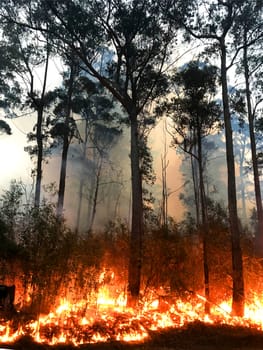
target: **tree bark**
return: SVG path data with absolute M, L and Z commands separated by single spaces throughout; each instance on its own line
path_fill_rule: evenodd
M 69 139 L 69 123 L 71 112 L 71 108 L 73 89 L 75 70 L 74 62 L 72 62 L 72 66 L 70 68 L 70 74 L 67 101 L 65 120 L 65 128 L 63 138 L 63 145 L 61 162 L 60 175 L 58 195 L 57 210 L 57 218 L 61 218 L 63 214 L 64 201 L 65 191 L 66 180 L 67 162 L 68 151 L 70 142 Z
M 131 170 L 132 192 L 132 220 L 130 242 L 130 254 L 129 258 L 127 302 L 127 307 L 136 307 L 138 303 L 139 298 L 141 274 L 142 258 L 142 241 L 144 228 L 143 227 L 143 209 L 142 186 L 142 178 L 140 168 L 139 143 L 138 140 L 138 124 L 136 111 L 130 117 L 131 154 L 130 153 L 131 161 Z
M 168 197 L 167 176 L 167 170 L 169 162 L 168 160 L 167 162 L 167 141 L 166 137 L 167 129 L 167 125 L 166 118 L 163 123 L 164 123 L 163 127 L 164 147 L 164 152 L 162 157 L 161 155 L 162 175 L 162 204 L 161 221 L 161 225 L 163 229 L 165 236 L 167 236 L 168 232 Z
M 242 211 L 242 216 L 243 222 L 247 223 L 247 219 L 246 200 L 246 191 L 244 177 L 245 173 L 244 169 L 245 153 L 246 147 L 244 143 L 243 145 L 239 145 L 241 146 L 240 153 L 240 162 L 239 167 L 240 167 L 239 171 L 240 183 L 241 190 L 240 188 L 241 193 Z
M 249 125 L 250 140 L 252 161 L 254 181 L 254 187 L 256 203 L 257 215 L 257 230 L 255 238 L 255 250 L 256 254 L 262 257 L 263 255 L 263 213 L 261 193 L 258 165 L 257 158 L 256 145 L 254 129 L 254 116 L 252 111 L 251 100 L 250 82 L 248 61 L 247 52 L 247 33 L 244 27 L 244 37 L 243 60 L 245 80 L 247 109 Z
M 43 112 L 43 106 L 39 106 L 37 110 L 37 131 L 36 135 L 37 141 L 37 162 L 36 177 L 35 192 L 34 203 L 35 207 L 39 207 L 40 203 L 41 187 L 42 175 L 42 171 L 43 151 L 43 141 L 42 132 Z
M 206 203 L 206 199 L 204 183 L 203 159 L 202 150 L 201 128 L 198 124 L 197 129 L 198 155 L 199 180 L 200 192 L 201 211 L 202 217 L 202 226 L 203 254 L 203 262 L 204 276 L 205 298 L 205 313 L 210 315 L 210 295 L 209 274 L 208 254 L 207 249 L 207 242 L 209 230 L 208 225 L 207 208 Z M 197 116 L 198 121 L 199 116 Z M 199 120 L 198 123 L 199 124 Z
M 232 307 L 232 314 L 238 316 L 243 316 L 244 312 L 244 288 L 243 269 L 242 254 L 240 242 L 240 229 L 237 211 L 236 184 L 235 175 L 235 164 L 233 146 L 232 131 L 230 110 L 229 105 L 226 60 L 226 48 L 224 38 L 221 38 L 220 42 L 221 56 L 221 77 L 222 87 L 223 109 L 225 128 L 226 150 L 228 185 L 228 206 L 230 227 L 232 246 L 232 278 L 233 282 Z
M 88 122 L 86 118 L 85 123 L 85 135 L 81 157 L 81 172 L 80 176 L 79 193 L 79 197 L 77 210 L 76 223 L 76 232 L 79 232 L 80 228 L 81 214 L 83 198 L 84 179 L 84 175 L 86 158 L 87 149 L 88 139 Z
M 198 227 L 200 226 L 200 194 L 198 182 L 200 181 L 198 178 L 197 159 L 192 154 L 190 155 L 191 161 L 191 170 L 193 183 L 194 191 L 195 211 L 197 228 Z M 193 151 L 196 156 L 196 147 L 194 144 Z
M 68 135 L 64 137 L 62 155 L 61 160 L 60 177 L 58 194 L 57 211 L 57 217 L 61 218 L 63 214 L 64 200 L 65 191 L 66 179 L 67 162 L 67 158 L 69 146 Z
M 95 186 L 95 188 L 92 203 L 92 209 L 90 222 L 88 232 L 90 232 L 92 231 L 95 219 L 97 207 L 98 197 L 100 185 L 100 181 L 102 166 L 102 156 L 100 155 L 99 163 L 98 163 L 96 171 Z
M 43 149 L 43 145 L 42 126 L 43 122 L 44 104 L 44 100 L 46 89 L 47 78 L 49 61 L 49 51 L 47 47 L 46 58 L 45 67 L 44 78 L 41 96 L 39 100 L 34 100 L 33 102 L 35 103 L 37 110 L 37 129 L 36 133 L 37 145 L 37 160 L 36 179 L 35 192 L 34 203 L 35 207 L 39 207 L 40 203 L 41 190 L 42 174 Z M 31 88 L 32 89 L 31 93 L 33 94 L 33 84 Z

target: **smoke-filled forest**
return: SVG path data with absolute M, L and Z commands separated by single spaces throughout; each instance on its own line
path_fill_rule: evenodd
M 28 182 L 10 174 L 10 182 L 1 181 L 0 213 L 0 344 L 11 344 L 17 349 L 36 348 L 34 344 L 41 343 L 51 348 L 60 345 L 84 348 L 93 343 L 119 342 L 119 346 L 145 346 L 158 349 L 158 344 L 170 349 L 195 348 L 186 339 L 204 332 L 211 342 L 209 326 L 215 328 L 226 342 L 227 332 L 242 334 L 251 331 L 247 337 L 258 339 L 263 331 L 263 264 L 263 246 L 262 169 L 263 159 L 262 142 L 263 70 L 262 43 L 263 37 L 262 0 L 251 0 L 0 0 L 0 109 L 0 138 L 20 144 L 13 133 L 13 123 L 27 130 L 27 140 L 21 147 L 31 160 L 31 173 Z M 5 156 L 2 169 L 15 160 L 1 141 Z M 18 172 L 24 174 L 25 168 L 19 164 Z

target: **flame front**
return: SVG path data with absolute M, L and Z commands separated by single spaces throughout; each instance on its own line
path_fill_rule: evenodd
M 65 343 L 76 346 L 87 343 L 107 342 L 111 340 L 127 342 L 142 342 L 149 338 L 152 331 L 168 328 L 176 328 L 181 327 L 188 323 L 198 320 L 208 324 L 215 323 L 249 326 L 263 331 L 263 297 L 254 296 L 253 301 L 245 306 L 245 316 L 241 318 L 231 316 L 231 301 L 225 301 L 217 305 L 211 303 L 211 312 L 209 316 L 204 314 L 204 297 L 197 294 L 188 300 L 184 300 L 177 298 L 169 301 L 164 296 L 157 299 L 153 297 L 157 293 L 151 292 L 152 297 L 140 305 L 140 307 L 136 310 L 126 308 L 126 298 L 125 293 L 111 284 L 110 288 L 103 283 L 97 291 L 95 306 L 85 300 L 71 302 L 65 298 L 61 298 L 56 308 L 46 315 L 40 315 L 37 320 L 26 321 L 21 317 L 19 311 L 15 317 L 16 321 L 2 319 L 0 326 L 0 343 L 12 343 L 22 336 L 29 335 L 36 342 L 52 345 Z

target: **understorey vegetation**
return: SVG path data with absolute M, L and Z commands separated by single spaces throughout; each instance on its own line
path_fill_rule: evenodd
M 63 298 L 75 303 L 85 299 L 89 308 L 96 307 L 97 293 L 101 287 L 106 286 L 116 298 L 122 293 L 126 294 L 129 257 L 129 229 L 126 222 L 120 219 L 109 223 L 104 230 L 82 233 L 74 231 L 68 227 L 65 221 L 57 217 L 55 206 L 44 201 L 40 207 L 21 205 L 20 198 L 19 185 L 14 183 L 12 189 L 4 194 L 2 198 L 0 229 L 1 240 L 0 285 L 16 285 L 14 309 L 31 317 L 37 317 L 43 313 L 48 313 L 56 307 Z M 175 298 L 190 299 L 194 300 L 203 295 L 202 232 L 193 226 L 191 216 L 180 222 L 168 221 L 168 227 L 163 227 L 149 221 L 144 237 L 142 252 L 142 280 L 140 294 L 141 305 L 152 298 L 168 301 L 170 305 Z M 207 248 L 210 273 L 210 303 L 215 305 L 225 300 L 231 299 L 231 238 L 224 217 L 226 212 L 219 206 L 214 206 L 214 212 L 209 214 L 211 231 L 208 237 Z M 262 283 L 263 269 L 261 261 L 254 257 L 253 240 L 244 228 L 242 238 L 245 283 L 247 288 L 247 300 L 259 291 Z

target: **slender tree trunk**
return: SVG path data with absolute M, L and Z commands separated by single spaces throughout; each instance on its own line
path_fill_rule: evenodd
M 65 190 L 66 180 L 67 160 L 68 151 L 69 147 L 69 143 L 68 136 L 64 137 L 63 145 L 61 161 L 60 176 L 59 187 L 58 194 L 57 211 L 57 215 L 58 217 L 62 217 L 63 213 L 64 201 Z
M 37 145 L 37 160 L 36 181 L 35 192 L 34 203 L 35 207 L 39 207 L 40 203 L 41 191 L 42 173 L 43 151 L 43 145 L 42 126 L 43 122 L 44 104 L 44 100 L 46 89 L 47 78 L 49 61 L 49 51 L 47 47 L 47 50 L 45 66 L 44 78 L 41 96 L 39 100 L 35 102 L 37 109 L 37 129 L 36 133 Z
M 241 193 L 242 211 L 242 216 L 243 222 L 247 223 L 246 201 L 245 195 L 246 193 L 245 189 L 244 172 L 244 163 L 245 159 L 246 143 L 244 139 L 244 144 L 243 142 L 240 146 L 240 156 L 239 173 L 240 181 Z
M 84 178 L 84 176 L 83 178 L 81 173 L 81 176 L 79 186 L 79 194 L 77 210 L 76 221 L 76 232 L 79 232 L 80 230 L 81 211 L 82 208 L 83 196 Z
M 210 295 L 209 274 L 208 254 L 207 249 L 207 243 L 209 231 L 208 224 L 207 210 L 205 190 L 204 184 L 203 165 L 202 145 L 201 132 L 201 127 L 198 125 L 197 129 L 198 155 L 199 178 L 200 196 L 201 207 L 202 221 L 202 225 L 203 251 L 203 262 L 204 276 L 205 298 L 205 313 L 210 315 Z
M 130 250 L 128 274 L 128 296 L 127 305 L 130 307 L 134 307 L 137 305 L 139 298 L 141 274 L 142 258 L 142 253 L 143 223 L 143 208 L 142 185 L 142 178 L 140 168 L 138 133 L 138 124 L 136 111 L 130 116 L 131 128 L 130 126 L 131 136 L 131 170 L 132 192 L 132 219 L 130 243 Z
M 247 216 L 246 201 L 246 197 L 245 182 L 243 178 L 244 174 L 244 170 L 243 165 L 244 164 L 240 165 L 240 179 L 241 193 L 242 211 L 242 216 L 243 222 L 247 223 Z
M 81 157 L 81 172 L 80 176 L 79 193 L 79 198 L 77 210 L 76 225 L 76 231 L 79 232 L 80 228 L 81 213 L 83 197 L 84 177 L 85 166 L 86 156 L 87 147 L 88 139 L 88 122 L 86 118 L 85 123 L 85 137 L 83 145 L 83 151 Z
M 90 177 L 89 184 L 89 191 L 87 211 L 86 220 L 86 230 L 89 231 L 89 226 L 90 228 L 92 214 L 93 206 L 94 191 L 96 180 L 96 161 L 97 159 L 96 150 L 94 146 L 92 149 L 92 163 L 93 161 L 92 169 L 92 173 Z
M 196 216 L 196 224 L 198 228 L 200 225 L 200 206 L 198 182 L 198 176 L 196 166 L 196 159 L 192 154 L 190 155 L 191 159 L 191 168 L 192 176 L 194 191 L 195 208 Z M 195 149 L 192 151 L 195 152 Z
M 245 80 L 246 92 L 247 109 L 249 124 L 250 141 L 253 170 L 254 182 L 255 197 L 256 201 L 257 217 L 257 229 L 255 243 L 255 251 L 258 256 L 263 256 L 263 213 L 261 193 L 258 165 L 257 158 L 256 145 L 254 129 L 254 116 L 252 111 L 251 100 L 250 82 L 249 75 L 249 70 L 247 52 L 247 33 L 244 27 L 244 40 L 243 59 Z
M 59 188 L 58 192 L 57 213 L 57 217 L 62 217 L 63 213 L 64 202 L 65 190 L 66 181 L 67 161 L 68 151 L 70 142 L 69 139 L 69 123 L 71 112 L 71 108 L 73 89 L 75 70 L 74 62 L 72 62 L 70 73 L 67 103 L 65 119 L 65 129 L 63 137 L 63 145 L 61 162 L 60 175 Z
M 160 223 L 162 228 L 165 235 L 167 235 L 168 231 L 168 200 L 167 181 L 167 167 L 166 152 L 162 158 L 161 156 L 161 160 L 162 172 L 161 171 L 162 179 L 162 193 L 161 212 L 161 218 Z
M 93 199 L 92 203 L 92 207 L 91 218 L 89 227 L 88 231 L 91 232 L 93 228 L 93 226 L 95 219 L 96 212 L 97 206 L 98 196 L 100 183 L 100 179 L 102 166 L 102 158 L 100 155 L 100 158 L 96 174 L 95 187 Z
M 244 312 L 244 288 L 243 269 L 242 254 L 240 242 L 240 229 L 237 211 L 236 186 L 235 173 L 235 165 L 233 147 L 231 119 L 228 95 L 227 73 L 226 60 L 226 48 L 224 40 L 222 38 L 220 42 L 221 56 L 221 73 L 222 91 L 223 105 L 225 129 L 226 149 L 228 183 L 228 204 L 230 227 L 232 246 L 232 278 L 233 282 L 232 307 L 232 313 L 237 316 L 243 316 Z
M 167 146 L 166 133 L 167 129 L 166 120 L 164 120 L 163 130 L 164 144 L 164 152 L 162 157 L 161 155 L 161 160 L 162 170 L 161 175 L 162 173 L 162 197 L 161 218 L 161 226 L 166 236 L 168 233 L 168 199 L 167 178 L 167 169 L 168 165 L 167 158 Z
M 43 106 L 39 106 L 37 112 L 37 131 L 36 135 L 37 141 L 37 162 L 36 177 L 35 194 L 34 203 L 35 207 L 39 207 L 40 203 L 41 190 L 42 172 L 43 151 L 43 141 L 42 132 L 43 112 Z

